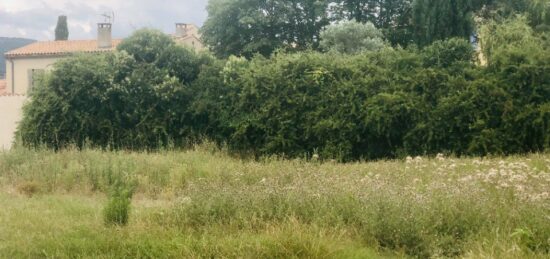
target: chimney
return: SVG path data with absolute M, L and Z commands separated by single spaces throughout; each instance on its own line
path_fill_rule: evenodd
M 175 36 L 178 37 L 183 37 L 187 36 L 187 24 L 183 23 L 176 23 L 176 32 Z
M 98 23 L 98 36 L 97 40 L 98 44 L 98 48 L 111 48 L 112 46 L 112 39 L 111 30 L 112 24 L 110 23 Z

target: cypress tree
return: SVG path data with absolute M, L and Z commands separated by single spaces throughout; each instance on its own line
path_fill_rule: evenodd
M 68 29 L 67 20 L 67 16 L 61 15 L 63 16 L 59 16 L 58 19 L 57 25 L 55 31 L 55 40 L 58 41 L 68 40 L 69 33 Z

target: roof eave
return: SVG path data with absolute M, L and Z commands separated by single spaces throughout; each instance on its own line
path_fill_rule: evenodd
M 70 52 L 48 53 L 41 53 L 19 54 L 9 54 L 7 53 L 4 55 L 6 59 L 26 58 L 37 57 L 64 57 L 77 54 L 89 54 L 106 53 L 111 52 L 115 50 L 115 48 L 111 48 L 113 49 L 108 49 L 93 51 L 80 51 Z

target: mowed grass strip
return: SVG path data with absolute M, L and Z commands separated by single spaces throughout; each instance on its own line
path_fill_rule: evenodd
M 65 150 L 60 152 L 19 149 L 0 154 L 0 257 L 88 257 L 101 258 L 124 257 L 159 258 L 165 257 L 280 258 L 370 258 L 385 257 L 548 258 L 550 252 L 550 155 L 540 154 L 502 158 L 409 158 L 402 160 L 341 164 L 330 162 L 313 162 L 273 158 L 251 161 L 233 158 L 226 153 L 206 145 L 189 151 L 167 151 L 152 153 Z M 102 210 L 107 201 L 106 194 L 116 178 L 122 177 L 136 183 L 128 225 L 124 227 L 103 225 Z

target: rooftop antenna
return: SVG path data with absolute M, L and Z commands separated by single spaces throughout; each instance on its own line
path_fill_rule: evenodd
M 110 11 L 112 12 L 110 13 L 107 12 L 100 15 L 103 17 L 104 17 L 104 21 L 105 23 L 109 23 L 113 24 L 115 20 L 115 15 L 114 11 Z

